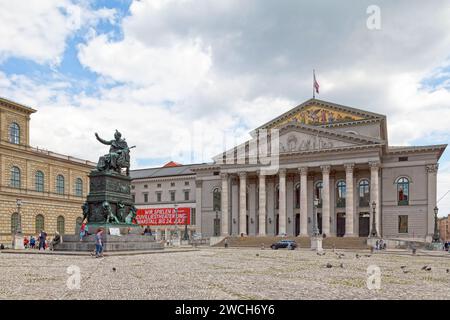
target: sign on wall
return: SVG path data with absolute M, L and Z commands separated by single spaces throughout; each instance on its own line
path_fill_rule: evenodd
M 178 208 L 178 213 L 176 214 L 174 208 L 153 208 L 137 209 L 136 220 L 138 224 L 147 226 L 156 225 L 179 225 L 190 224 L 190 208 L 186 207 L 187 208 Z

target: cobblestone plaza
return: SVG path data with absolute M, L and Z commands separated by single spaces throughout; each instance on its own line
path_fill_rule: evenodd
M 450 256 L 443 254 L 433 255 L 421 251 L 415 257 L 405 251 L 370 254 L 366 252 L 327 250 L 322 257 L 313 252 L 305 249 L 292 251 L 278 250 L 206 248 L 194 251 L 118 256 L 113 255 L 98 259 L 84 256 L 0 253 L 0 299 L 91 299 L 95 300 L 118 299 L 304 299 L 450 299 Z M 369 290 L 367 284 L 369 266 L 379 266 L 381 273 L 381 288 Z M 80 267 L 81 276 L 80 289 L 69 289 L 67 283 L 70 276 L 67 269 L 71 266 Z

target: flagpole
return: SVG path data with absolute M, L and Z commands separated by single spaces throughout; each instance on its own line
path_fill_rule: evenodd
M 315 99 L 315 94 L 314 81 L 315 71 L 313 68 L 313 84 L 312 88 L 313 92 L 313 99 Z

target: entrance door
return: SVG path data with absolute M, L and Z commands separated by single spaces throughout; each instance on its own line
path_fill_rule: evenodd
M 277 214 L 276 217 L 276 229 L 275 231 L 276 235 L 279 235 L 279 214 Z
M 339 237 L 343 237 L 345 234 L 345 213 L 337 213 L 337 226 L 336 231 L 337 229 L 336 235 Z
M 296 214 L 295 219 L 295 236 L 298 236 L 300 233 L 300 214 Z
M 214 236 L 220 236 L 220 218 L 215 218 L 214 221 Z
M 322 214 L 323 213 L 319 212 L 317 214 L 317 220 L 318 218 L 317 225 L 318 223 L 319 234 L 322 234 Z
M 246 234 L 249 235 L 249 217 L 250 216 L 246 215 Z
M 370 223 L 370 217 L 369 213 L 360 213 L 359 216 L 359 237 L 366 237 L 369 235 Z

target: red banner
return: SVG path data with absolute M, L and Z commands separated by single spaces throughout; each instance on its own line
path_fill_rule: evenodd
M 137 209 L 136 220 L 138 224 L 146 226 L 167 225 L 181 225 L 190 224 L 190 208 L 178 208 L 177 213 L 176 213 L 174 208 L 148 208 L 144 209 Z

